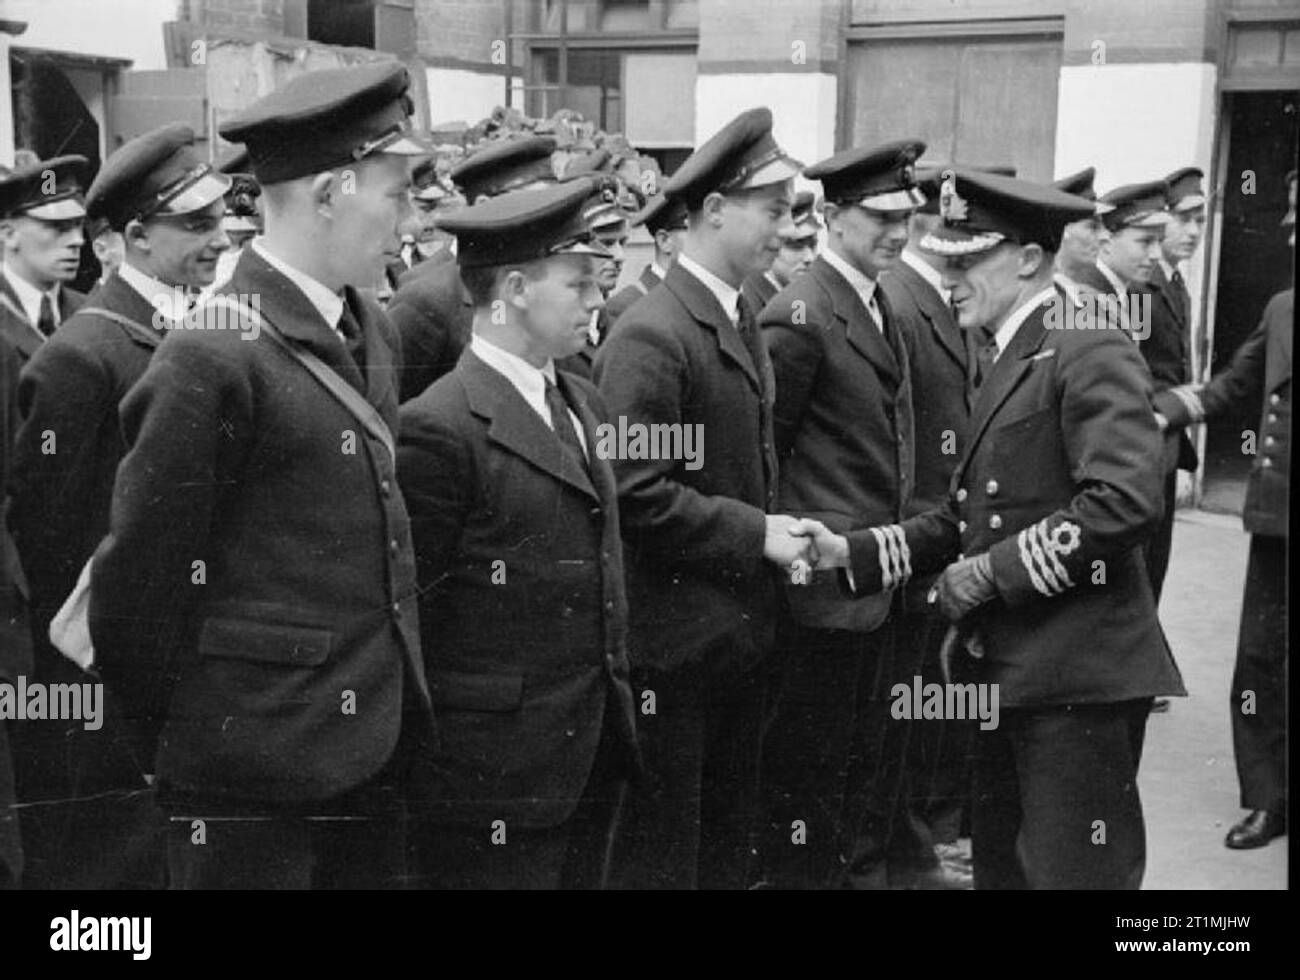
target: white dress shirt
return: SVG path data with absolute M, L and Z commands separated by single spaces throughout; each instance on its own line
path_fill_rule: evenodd
M 1025 321 L 1036 309 L 1055 295 L 1055 285 L 1049 285 L 1033 296 L 1023 304 L 1015 309 L 997 330 L 993 338 L 998 348 L 993 361 L 998 359 L 1010 343 L 1020 327 Z
M 2 272 L 18 297 L 28 320 L 29 325 L 40 337 L 44 338 L 38 327 L 42 296 L 49 296 L 53 312 L 54 321 L 56 328 L 60 323 L 59 292 L 60 286 L 58 282 L 47 292 L 43 292 L 25 279 L 14 273 L 7 267 L 0 267 Z
M 556 371 L 553 361 L 548 360 L 542 368 L 535 367 L 523 359 L 490 342 L 475 332 L 471 337 L 470 346 L 472 351 L 491 368 L 504 376 L 548 427 L 554 431 L 550 412 L 545 396 L 547 382 L 556 384 Z M 590 456 L 581 422 L 570 407 L 568 413 L 585 453 Z
M 950 291 L 943 286 L 941 275 L 935 268 L 921 258 L 910 248 L 905 248 L 901 254 L 901 260 L 909 266 L 929 284 L 946 304 L 950 304 Z
M 677 256 L 677 263 L 701 282 L 715 297 L 733 326 L 738 325 L 739 317 L 738 304 L 740 297 L 740 292 L 719 278 L 699 263 L 683 253 Z M 756 316 L 759 311 L 750 311 Z
M 118 269 L 118 273 L 121 279 L 156 309 L 162 317 L 170 321 L 183 320 L 192 305 L 184 287 L 169 285 L 141 271 L 130 264 L 129 259 L 124 259 Z
M 875 296 L 877 283 L 854 267 L 831 249 L 826 249 L 822 254 L 833 268 L 842 275 L 862 300 L 878 329 L 883 333 L 883 320 Z
M 667 274 L 667 270 L 660 266 L 656 261 L 652 261 L 650 265 L 651 271 L 661 280 L 665 278 Z
M 322 318 L 346 346 L 346 338 L 338 326 L 344 307 L 344 302 L 341 296 L 331 290 L 310 276 L 293 267 L 267 250 L 261 238 L 255 238 L 247 246 L 288 279 L 303 293 Z

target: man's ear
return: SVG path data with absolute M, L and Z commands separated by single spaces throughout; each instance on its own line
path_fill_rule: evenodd
M 515 268 L 508 271 L 500 278 L 497 288 L 497 297 L 518 309 L 526 309 L 528 304 L 528 278 L 523 270 Z
M 704 200 L 701 211 L 705 222 L 715 228 L 720 227 L 723 221 L 723 213 L 726 203 L 725 196 L 715 191 L 708 194 Z
M 828 235 L 834 226 L 838 231 L 838 219 L 842 212 L 841 207 L 834 202 L 826 201 L 823 205 L 823 217 Z
M 144 223 L 137 219 L 131 219 L 124 227 L 122 233 L 125 246 L 132 247 L 140 251 L 148 253 L 151 245 L 148 230 Z
M 1030 243 L 1021 247 L 1018 272 L 1021 278 L 1033 278 L 1042 267 L 1047 254 L 1041 245 L 1037 243 Z
M 311 181 L 308 192 L 315 209 L 328 215 L 333 201 L 339 190 L 336 184 L 336 174 L 330 171 L 315 174 Z

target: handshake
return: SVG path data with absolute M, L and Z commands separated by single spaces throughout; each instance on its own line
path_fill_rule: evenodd
M 790 572 L 792 584 L 807 585 L 812 571 L 849 566 L 849 546 L 846 538 L 831 531 L 821 522 L 810 518 L 795 518 L 788 515 L 768 515 L 764 548 L 764 557 Z
M 763 556 L 789 572 L 792 585 L 808 585 L 812 571 L 850 567 L 850 547 L 847 537 L 830 531 L 822 522 L 809 518 L 795 518 L 788 515 L 768 515 Z M 928 596 L 930 603 L 937 604 L 942 615 L 953 624 L 959 622 L 972 610 L 997 597 L 998 593 L 988 552 L 980 555 L 961 559 L 948 565 L 936 581 Z

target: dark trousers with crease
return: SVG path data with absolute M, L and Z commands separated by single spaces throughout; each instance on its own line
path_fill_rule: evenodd
M 925 866 L 933 862 L 933 852 L 920 844 L 907 814 L 906 759 L 913 723 L 891 718 L 891 688 L 919 671 L 919 650 L 892 619 L 870 634 L 803 627 L 787 620 L 782 624 L 773 666 L 774 711 L 764 740 L 762 836 L 760 842 L 760 879 L 773 887 L 810 889 L 844 887 L 852 876 L 866 876 L 893 867 Z
M 713 668 L 708 665 L 739 663 L 729 639 L 695 660 L 669 671 L 633 666 L 631 687 L 639 699 L 646 690 L 655 693 L 655 713 L 638 715 L 638 735 L 644 766 L 643 779 L 630 791 L 611 865 L 611 887 L 638 889 L 739 889 L 749 885 L 758 805 L 760 752 L 766 712 L 766 675 L 762 664 Z
M 628 789 L 629 764 L 612 714 L 618 710 L 612 695 L 607 702 L 605 722 L 592 767 L 574 812 L 558 825 L 539 828 L 512 827 L 507 820 L 496 836 L 490 824 L 475 826 L 452 825 L 414 817 L 410 833 L 410 863 L 417 887 L 456 890 L 595 890 L 608 888 L 611 855 Z
M 1136 780 L 1151 698 L 1121 702 L 1002 710 L 997 729 L 977 731 L 972 818 L 974 882 L 976 889 L 1100 889 L 1135 890 L 1140 887 L 1145 865 L 1145 829 Z
M 1286 707 L 1288 660 L 1287 625 L 1287 538 L 1253 535 L 1251 539 L 1230 705 L 1235 759 L 1240 785 L 1240 800 L 1242 807 L 1285 813 L 1287 789 L 1287 758 Z
M 1144 554 L 1148 576 L 1156 602 L 1159 602 L 1170 559 L 1177 498 L 1177 469 L 1166 472 L 1163 489 L 1164 511 L 1158 526 L 1145 545 Z

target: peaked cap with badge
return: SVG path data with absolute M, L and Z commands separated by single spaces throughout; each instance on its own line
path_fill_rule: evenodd
M 1008 177 L 956 168 L 944 171 L 939 195 L 940 213 L 944 223 L 919 243 L 921 248 L 938 255 L 963 255 L 984 252 L 1007 240 L 1023 244 L 1035 243 L 1052 252 L 1057 251 L 1065 225 L 1091 216 L 1096 212 L 1092 202 L 1052 187 Z
M 750 189 L 784 181 L 796 176 L 803 166 L 787 154 L 776 142 L 772 133 L 772 115 L 769 108 L 759 107 L 744 112 L 733 119 L 691 155 L 664 185 L 665 196 L 681 199 L 689 211 L 699 207 L 710 192 L 726 193 Z
M 825 190 L 826 200 L 840 205 L 853 205 L 879 211 L 911 210 L 925 204 L 925 198 L 917 186 L 915 164 L 927 145 L 918 139 L 904 139 L 869 148 L 850 148 L 809 167 L 804 173 L 808 179 L 821 181 Z

